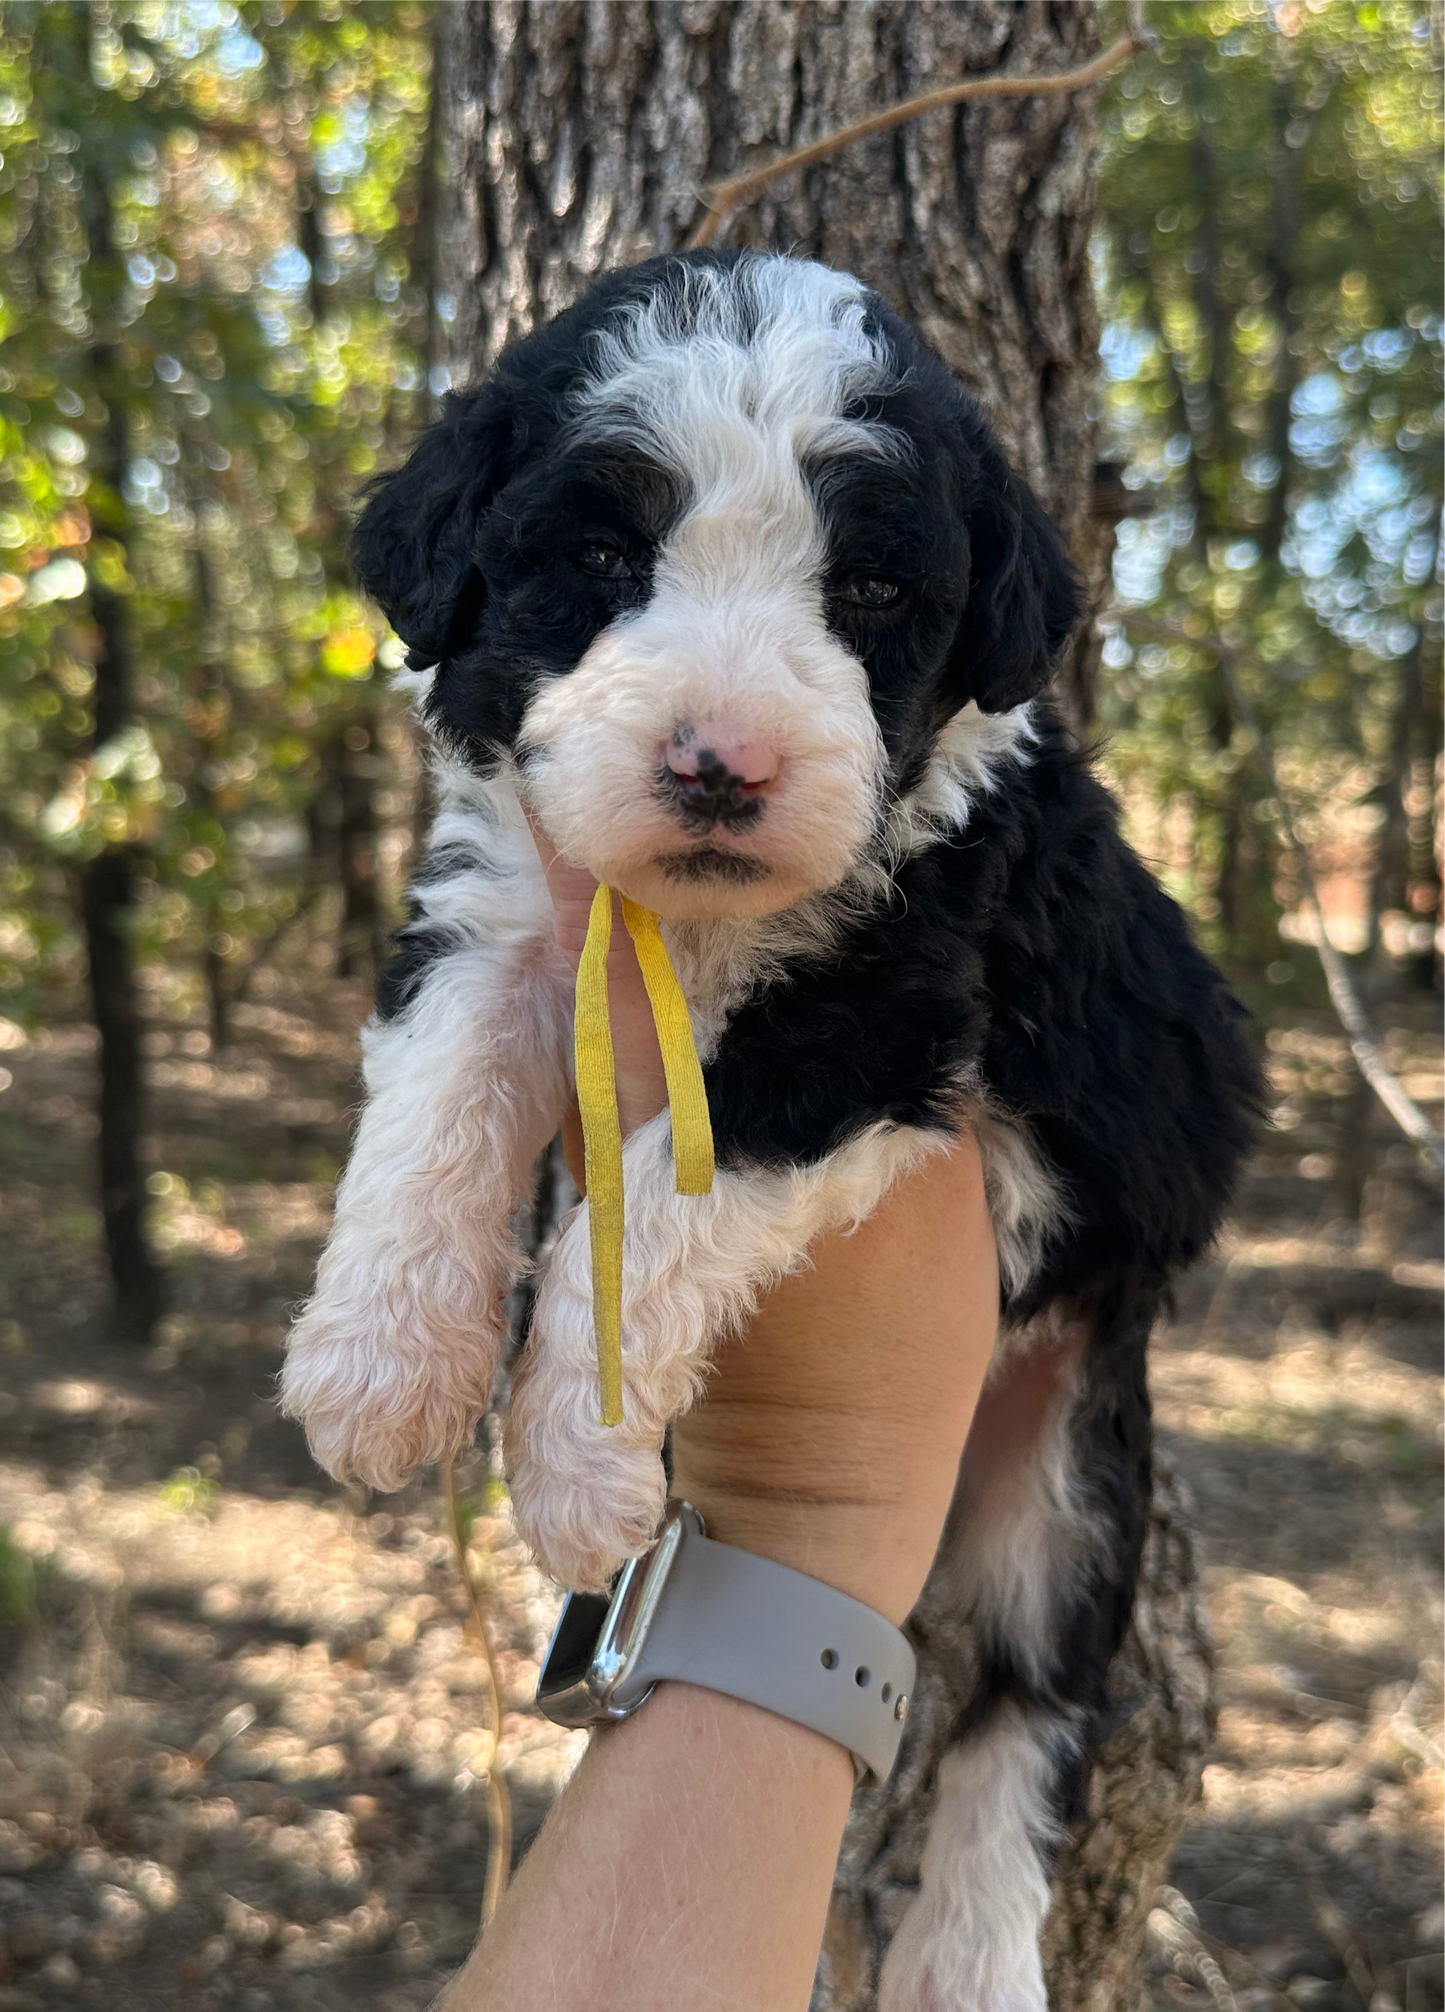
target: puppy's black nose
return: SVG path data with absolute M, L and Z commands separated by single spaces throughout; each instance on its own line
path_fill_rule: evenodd
M 717 822 L 735 823 L 752 821 L 759 814 L 760 806 L 755 793 L 751 793 L 744 779 L 718 760 L 709 760 L 705 754 L 699 758 L 697 772 L 684 776 L 668 770 L 668 783 L 673 799 L 689 823 L 710 825 Z
M 688 824 L 704 827 L 721 822 L 737 825 L 753 822 L 761 812 L 761 799 L 776 778 L 778 761 L 774 750 L 760 743 L 729 737 L 680 732 L 666 750 L 664 780 L 673 803 Z

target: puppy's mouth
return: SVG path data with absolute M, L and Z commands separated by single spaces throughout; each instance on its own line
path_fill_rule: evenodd
M 670 880 L 693 885 L 705 884 L 741 886 L 757 884 L 769 878 L 769 868 L 756 858 L 710 846 L 705 846 L 660 853 L 654 863 Z

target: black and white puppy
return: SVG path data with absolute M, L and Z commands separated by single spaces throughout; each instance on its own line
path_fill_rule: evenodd
M 571 987 L 525 811 L 572 861 L 661 914 L 704 1059 L 719 1171 L 710 1197 L 676 1196 L 666 1112 L 626 1143 L 625 1424 L 600 1426 L 585 1204 L 560 1233 L 515 1389 L 506 1445 L 516 1517 L 541 1558 L 565 1585 L 596 1588 L 650 1539 L 664 1503 L 663 1433 L 698 1394 L 712 1347 L 826 1230 L 862 1221 L 901 1173 L 969 1126 L 982 1146 L 1003 1284 L 998 1374 L 1024 1350 L 1052 1350 L 1051 1393 L 1023 1455 L 962 1479 L 954 1573 L 983 1645 L 983 1689 L 948 1760 L 917 1902 L 894 1943 L 881 1990 L 885 2012 L 1040 2012 L 1047 1854 L 1083 1778 L 1106 1667 L 1128 1621 L 1151 1481 L 1144 1348 L 1166 1281 L 1214 1235 L 1262 1093 L 1239 1010 L 1182 919 L 1118 836 L 1114 807 L 1040 696 L 1079 612 L 1075 581 L 1055 531 L 943 364 L 854 278 L 786 257 L 697 253 L 614 274 L 447 407 L 403 469 L 374 488 L 354 539 L 356 568 L 408 647 L 420 713 L 435 737 L 438 813 L 408 923 L 365 1036 L 366 1104 L 313 1299 L 292 1334 L 283 1391 L 324 1467 L 384 1489 L 465 1445 L 487 1401 L 519 1257 L 508 1225 L 569 1095 Z

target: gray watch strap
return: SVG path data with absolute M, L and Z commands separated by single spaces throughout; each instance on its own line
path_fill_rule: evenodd
M 881 1780 L 893 1769 L 915 1673 L 915 1656 L 904 1635 L 880 1614 L 827 1585 L 781 1565 L 706 1538 L 690 1514 L 684 1514 L 681 1548 L 669 1572 L 637 1661 L 612 1697 L 622 1709 L 639 1703 L 653 1684 L 666 1679 L 685 1681 L 744 1700 L 816 1730 L 847 1748 Z

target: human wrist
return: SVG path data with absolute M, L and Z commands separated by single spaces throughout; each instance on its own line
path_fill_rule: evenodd
M 719 1540 L 763 1554 L 847 1593 L 899 1625 L 912 1609 L 930 1569 L 955 1490 L 960 1457 L 991 1351 L 997 1295 L 997 1273 L 977 1148 L 967 1140 L 906 1176 L 869 1222 L 814 1247 L 811 1264 L 775 1287 L 746 1333 L 722 1343 L 703 1401 L 673 1427 L 674 1492 L 694 1502 Z
M 793 1569 L 838 1590 L 901 1626 L 916 1601 L 936 1548 L 938 1532 L 931 1519 L 899 1503 L 793 1487 L 760 1485 L 756 1475 L 729 1476 L 726 1452 L 721 1460 L 679 1430 L 674 1439 L 673 1493 L 699 1510 L 711 1538 Z

